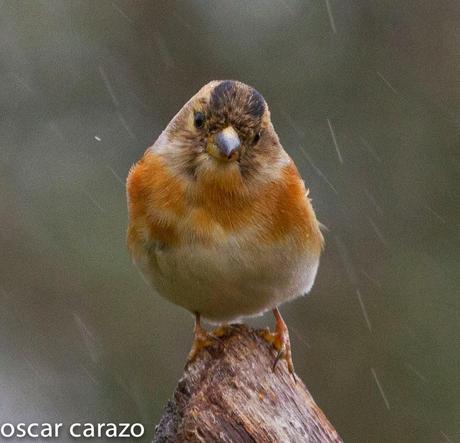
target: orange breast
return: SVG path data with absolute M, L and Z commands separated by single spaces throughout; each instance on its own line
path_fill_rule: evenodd
M 251 189 L 246 186 L 237 170 L 230 170 L 223 174 L 217 172 L 204 175 L 193 185 L 187 187 L 184 179 L 174 175 L 159 156 L 150 152 L 130 170 L 127 183 L 130 223 L 128 231 L 128 245 L 135 256 L 136 250 L 155 240 L 167 245 L 177 245 L 183 242 L 196 242 L 206 245 L 225 240 L 227 235 L 235 235 L 244 230 L 252 230 L 254 241 L 267 244 L 280 241 L 287 237 L 294 238 L 299 247 L 321 248 L 322 238 L 315 215 L 295 165 L 291 163 L 284 167 L 279 180 Z
M 207 216 L 202 218 L 208 223 L 217 223 L 224 231 L 232 233 L 239 231 L 248 225 L 254 212 L 254 201 L 252 193 L 246 186 L 236 166 L 234 169 L 209 171 L 198 178 L 196 185 L 193 191 L 194 204 L 199 207 Z

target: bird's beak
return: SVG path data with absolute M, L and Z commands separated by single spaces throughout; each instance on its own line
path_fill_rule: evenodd
M 207 151 L 212 156 L 221 160 L 232 161 L 238 160 L 241 148 L 241 143 L 238 134 L 232 126 L 228 126 L 228 127 L 213 135 L 208 142 Z

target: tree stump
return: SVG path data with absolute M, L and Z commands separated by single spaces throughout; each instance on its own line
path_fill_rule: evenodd
M 343 443 L 338 434 L 317 405 L 300 379 L 295 380 L 288 371 L 285 361 L 280 361 L 273 373 L 272 368 L 276 354 L 274 349 L 260 336 L 261 332 L 242 325 L 225 326 L 218 341 L 200 354 L 195 361 L 187 366 L 172 398 L 168 403 L 160 423 L 156 426 L 153 443 L 209 442 L 236 443 L 250 442 L 261 443 L 289 442 L 310 443 Z

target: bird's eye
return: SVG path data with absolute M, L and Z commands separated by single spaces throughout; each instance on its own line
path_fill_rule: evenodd
M 258 131 L 255 136 L 253 140 L 253 143 L 256 144 L 260 139 L 261 135 L 261 131 Z
M 205 119 L 205 115 L 201 112 L 196 112 L 194 116 L 194 123 L 196 128 L 202 128 L 204 125 Z

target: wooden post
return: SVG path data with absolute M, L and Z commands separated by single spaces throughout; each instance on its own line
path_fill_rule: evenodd
M 168 403 L 160 423 L 156 426 L 153 443 L 209 442 L 236 443 L 250 442 L 255 443 L 293 442 L 304 443 L 343 443 L 336 431 L 316 404 L 301 380 L 297 378 L 296 383 L 288 371 L 285 362 L 281 360 L 274 373 L 272 369 L 276 353 L 260 336 L 260 332 L 241 325 L 226 326 L 219 340 L 205 351 L 201 353 L 195 361 L 187 366 L 172 398 Z

